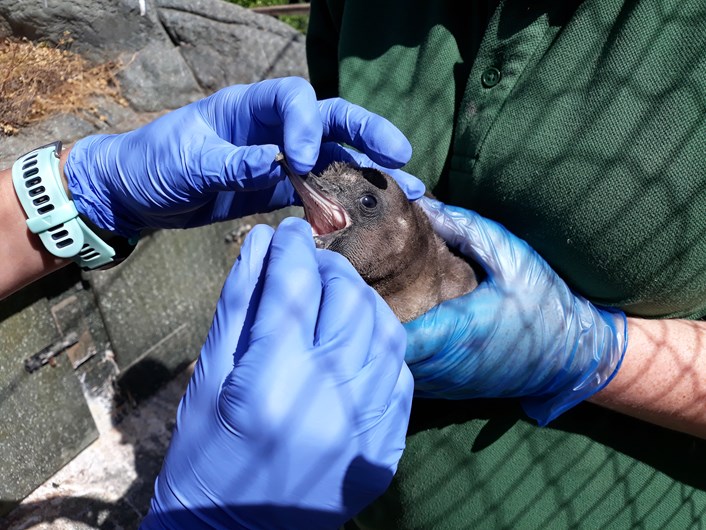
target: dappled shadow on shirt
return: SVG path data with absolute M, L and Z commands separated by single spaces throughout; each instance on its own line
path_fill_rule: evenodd
M 538 427 L 528 420 L 516 399 L 451 401 L 415 399 L 407 446 L 396 477 L 387 493 L 360 516 L 363 528 L 492 528 L 603 527 L 613 521 L 620 527 L 660 527 L 666 520 L 697 526 L 706 514 L 706 441 L 659 427 L 584 402 L 544 427 Z

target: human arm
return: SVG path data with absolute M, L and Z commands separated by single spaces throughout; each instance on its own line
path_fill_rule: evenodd
M 591 402 L 634 417 L 671 429 L 706 438 L 706 337 L 706 322 L 677 319 L 654 320 L 650 319 L 628 318 L 628 347 L 621 367 L 611 382 L 602 390 L 590 398 Z
M 352 145 L 385 167 L 398 167 L 407 161 L 412 150 L 404 136 L 387 120 L 340 99 L 317 101 L 310 85 L 301 78 L 282 78 L 253 84 L 228 87 L 208 97 L 176 110 L 137 130 L 117 135 L 95 135 L 80 140 L 62 158 L 67 187 L 78 210 L 101 228 L 131 238 L 144 228 L 185 228 L 276 209 L 292 204 L 295 194 L 274 157 L 282 149 L 296 170 L 304 174 L 316 164 L 327 162 L 320 154 L 322 144 L 342 142 Z M 19 220 L 24 215 L 14 195 L 8 170 L 3 172 L 1 216 L 9 221 L 3 224 L 4 257 L 12 255 L 17 267 L 6 267 L 1 286 L 3 296 L 69 262 L 57 260 L 44 251 Z M 402 184 L 412 199 L 423 192 L 423 185 L 409 176 Z
M 700 384 L 698 375 L 706 369 L 702 355 L 704 332 L 702 323 L 675 320 L 663 321 L 627 319 L 619 312 L 595 306 L 571 292 L 565 284 L 531 248 L 499 225 L 464 209 L 423 201 L 439 233 L 486 270 L 487 276 L 476 290 L 466 296 L 446 302 L 406 326 L 410 337 L 407 360 L 416 380 L 417 393 L 423 396 L 462 399 L 481 397 L 520 397 L 527 412 L 544 424 L 571 406 L 586 399 L 654 423 L 703 437 L 706 410 L 702 404 L 706 387 Z
M 237 262 L 224 285 L 211 329 L 185 395 L 179 407 L 174 435 L 156 486 L 151 510 L 142 528 L 337 528 L 382 493 L 390 483 L 403 449 L 412 393 L 412 378 L 403 362 L 405 339 L 403 328 L 376 292 L 366 285 L 342 255 L 315 249 L 309 225 L 300 219 L 286 219 L 276 230 L 258 225 L 246 239 Z
M 4 265 L 0 270 L 0 300 L 26 285 L 68 264 L 69 260 L 56 257 L 49 253 L 41 243 L 39 236 L 30 232 L 26 224 L 26 216 L 13 187 L 10 169 L 0 171 L 0 253 L 3 257 Z M 68 153 L 66 149 L 62 154 L 60 166 L 65 163 Z

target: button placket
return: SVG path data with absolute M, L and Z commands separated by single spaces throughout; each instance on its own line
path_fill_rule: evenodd
M 550 44 L 555 30 L 550 27 L 546 13 L 539 16 L 534 12 L 530 19 L 524 3 L 508 0 L 492 15 L 477 56 L 469 75 L 456 119 L 455 136 L 451 161 L 451 168 L 456 171 L 456 178 L 450 178 L 451 190 L 459 187 L 465 188 L 469 183 L 453 182 L 465 174 L 462 180 L 469 179 L 482 148 L 483 142 L 505 103 L 525 69 Z M 515 21 L 527 19 L 526 24 L 522 24 L 520 30 L 504 38 L 498 38 L 500 23 L 506 17 L 512 17 Z

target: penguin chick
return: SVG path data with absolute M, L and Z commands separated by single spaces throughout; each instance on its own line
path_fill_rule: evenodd
M 317 247 L 336 251 L 347 258 L 366 282 L 379 293 L 402 322 L 411 321 L 441 302 L 468 293 L 478 285 L 474 270 L 469 264 L 452 253 L 441 238 L 435 234 L 426 215 L 418 205 L 410 202 L 392 177 L 376 169 L 355 167 L 349 164 L 337 162 L 329 166 L 319 175 L 310 174 L 304 177 L 287 170 L 304 208 L 306 220 L 311 224 Z

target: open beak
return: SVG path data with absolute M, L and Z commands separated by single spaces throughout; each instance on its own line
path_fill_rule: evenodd
M 300 197 L 303 205 L 306 219 L 312 227 L 313 233 L 317 240 L 322 236 L 336 232 L 345 228 L 351 224 L 350 218 L 345 210 L 339 202 L 323 193 L 314 185 L 315 177 L 310 173 L 306 176 L 300 176 L 291 169 L 285 158 L 283 153 L 278 153 L 276 159 L 282 166 L 297 193 Z

